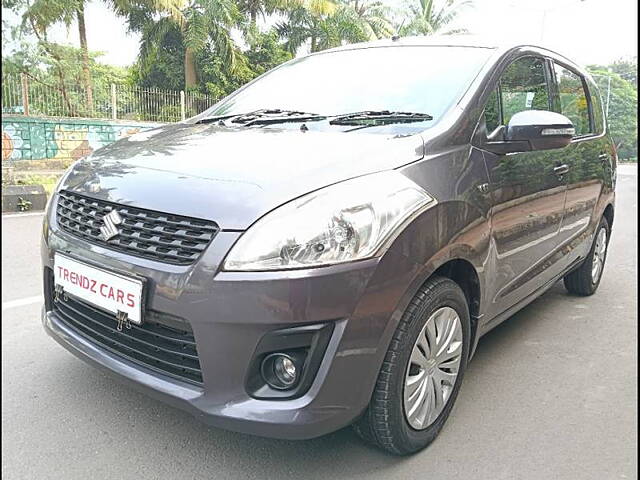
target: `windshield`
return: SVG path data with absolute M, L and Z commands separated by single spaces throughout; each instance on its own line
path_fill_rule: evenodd
M 433 124 L 459 99 L 491 53 L 490 49 L 463 47 L 399 46 L 348 50 L 315 55 L 296 59 L 275 69 L 244 89 L 228 97 L 205 112 L 199 117 L 247 113 L 262 109 L 273 108 L 306 112 L 329 116 L 371 110 L 381 110 L 424 113 L 432 116 L 434 121 L 425 121 L 425 124 Z

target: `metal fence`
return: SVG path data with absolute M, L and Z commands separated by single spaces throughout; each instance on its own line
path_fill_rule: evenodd
M 45 83 L 32 76 L 24 74 L 4 74 L 2 78 L 2 113 L 40 116 L 65 117 L 102 118 L 106 119 L 167 122 L 176 122 L 200 113 L 214 104 L 218 98 L 200 93 L 136 87 L 124 84 L 109 84 L 92 87 L 92 102 L 88 101 L 86 89 L 79 85 L 68 85 L 63 88 L 56 84 Z

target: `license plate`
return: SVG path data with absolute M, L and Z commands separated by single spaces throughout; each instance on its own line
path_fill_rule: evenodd
M 142 281 L 100 269 L 77 261 L 61 255 L 56 254 L 54 260 L 54 283 L 61 286 L 66 293 L 113 313 L 124 312 L 132 323 L 142 324 L 142 294 L 143 286 Z

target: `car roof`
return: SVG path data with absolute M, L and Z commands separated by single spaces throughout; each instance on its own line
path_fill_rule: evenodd
M 415 47 L 418 46 L 431 46 L 481 48 L 499 51 L 505 51 L 520 47 L 528 47 L 546 51 L 557 56 L 567 58 L 563 55 L 543 45 L 531 42 L 526 39 L 505 38 L 504 36 L 493 36 L 470 34 L 453 34 L 449 35 L 429 35 L 385 38 L 368 42 L 350 44 L 310 54 L 312 55 L 340 51 L 380 47 L 403 46 Z
M 350 44 L 309 54 L 305 56 L 321 55 L 327 53 L 352 50 L 386 47 L 427 47 L 431 46 L 446 47 L 459 47 L 489 49 L 498 56 L 507 51 L 517 48 L 534 49 L 562 60 L 582 71 L 575 63 L 565 56 L 552 49 L 539 44 L 530 42 L 525 38 L 521 40 L 499 36 L 493 36 L 470 34 L 452 34 L 450 35 L 435 35 L 394 37 L 359 43 Z
M 418 36 L 394 37 L 376 40 L 368 42 L 358 43 L 351 44 L 331 49 L 326 51 L 331 51 L 346 50 L 356 48 L 363 48 L 393 46 L 452 46 L 482 48 L 494 49 L 505 46 L 505 42 L 497 38 L 467 34 L 458 34 L 454 35 L 430 35 Z

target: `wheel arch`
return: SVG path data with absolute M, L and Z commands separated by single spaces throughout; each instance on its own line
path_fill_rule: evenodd
M 470 350 L 469 358 L 473 356 L 478 338 L 478 325 L 483 314 L 484 302 L 483 295 L 485 291 L 484 286 L 485 281 L 480 252 L 465 244 L 453 244 L 441 249 L 427 261 L 421 264 L 421 268 L 415 272 L 413 279 L 404 293 L 400 302 L 396 305 L 393 320 L 387 326 L 387 330 L 383 336 L 386 350 L 392 334 L 406 308 L 419 290 L 434 277 L 439 276 L 448 278 L 455 282 L 462 290 L 466 298 L 469 309 L 471 327 Z
M 605 208 L 603 214 L 603 215 L 607 220 L 610 229 L 612 228 L 614 217 L 614 208 L 612 204 L 608 203 Z
M 409 225 L 396 240 L 390 250 L 408 259 L 413 265 L 412 278 L 405 286 L 404 293 L 396 305 L 393 318 L 384 336 L 385 341 L 391 341 L 392 330 L 396 328 L 402 314 L 418 290 L 435 275 L 447 277 L 459 285 L 465 295 L 469 309 L 471 324 L 471 355 L 476 350 L 478 326 L 482 317 L 486 302 L 485 295 L 486 270 L 490 248 L 490 223 L 486 212 L 476 204 L 459 199 L 440 202 Z
M 469 308 L 471 333 L 470 344 L 473 348 L 476 339 L 478 320 L 480 316 L 481 296 L 481 291 L 480 278 L 476 269 L 470 261 L 463 258 L 455 258 L 447 261 L 441 265 L 426 279 L 424 283 L 428 282 L 432 278 L 436 276 L 440 276 L 448 278 L 456 283 L 462 290 L 465 296 Z

